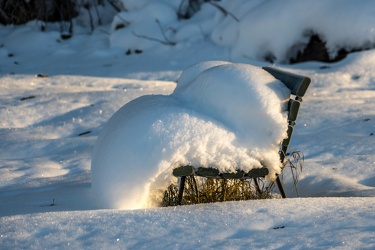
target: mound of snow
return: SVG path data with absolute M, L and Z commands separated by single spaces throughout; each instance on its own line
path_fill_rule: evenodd
M 119 13 L 114 19 L 111 26 L 112 35 L 110 37 L 110 45 L 115 48 L 136 49 L 142 50 L 147 49 L 152 49 L 159 44 L 155 40 L 165 40 L 160 27 L 168 26 L 169 24 L 177 22 L 177 17 L 176 12 L 170 4 L 159 2 L 150 1 L 132 10 L 133 11 Z M 117 28 L 123 26 L 125 28 Z
M 375 2 L 371 0 L 361 0 L 360 4 L 351 0 L 307 0 L 303 1 L 297 0 L 274 1 L 256 0 L 240 0 L 236 1 L 224 0 L 217 3 L 221 8 L 216 7 L 211 3 L 202 3 L 200 10 L 187 20 L 176 20 L 181 1 L 145 1 L 141 4 L 131 0 L 122 0 L 125 6 L 129 6 L 127 12 L 123 12 L 114 18 L 110 38 L 111 46 L 127 49 L 153 49 L 163 41 L 173 41 L 179 45 L 205 39 L 209 36 L 215 44 L 229 48 L 232 53 L 232 59 L 237 61 L 251 58 L 263 60 L 267 58 L 283 63 L 296 56 L 298 51 L 304 50 L 309 41 L 311 36 L 317 34 L 324 42 L 330 57 L 334 58 L 340 50 L 366 49 L 374 47 L 374 28 L 375 16 L 373 10 L 375 6 Z M 124 29 L 115 30 L 114 27 L 124 23 L 129 23 Z M 159 25 L 155 20 L 159 20 Z
M 331 58 L 335 57 L 340 49 L 344 48 L 349 51 L 353 49 L 371 47 L 375 43 L 374 36 L 374 28 L 373 24 L 375 19 L 373 10 L 375 6 L 374 1 L 362 0 L 360 6 L 358 3 L 348 0 L 336 1 L 338 0 L 328 0 L 324 1 L 308 0 L 303 1 L 296 0 L 288 0 L 284 1 L 265 1 L 254 8 L 250 8 L 246 14 L 242 17 L 240 23 L 232 22 L 224 27 L 217 27 L 212 37 L 215 42 L 219 44 L 223 44 L 221 37 L 229 37 L 233 36 L 233 30 L 237 30 L 236 36 L 231 39 L 231 43 L 227 45 L 233 48 L 232 53 L 234 58 L 241 57 L 248 57 L 258 59 L 263 59 L 268 56 L 273 56 L 277 60 L 283 62 L 296 55 L 296 50 L 303 49 L 308 42 L 312 34 L 318 34 L 326 44 L 327 49 Z
M 154 206 L 160 201 L 159 191 L 177 179 L 171 175 L 174 167 L 188 165 L 218 168 L 220 172 L 235 172 L 238 168 L 246 171 L 266 165 L 270 168 L 269 179 L 273 179 L 281 171 L 278 153 L 279 143 L 286 135 L 287 127 L 285 109 L 285 101 L 290 95 L 289 90 L 279 81 L 262 69 L 254 66 L 224 62 L 202 62 L 184 71 L 174 92 L 170 95 L 153 95 L 143 96 L 128 103 L 113 115 L 104 128 L 95 146 L 92 161 L 92 181 L 93 191 L 105 207 L 133 209 Z

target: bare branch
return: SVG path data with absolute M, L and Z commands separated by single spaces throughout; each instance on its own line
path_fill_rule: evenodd
M 159 20 L 157 19 L 155 19 L 155 20 L 158 25 L 163 37 L 164 37 L 165 41 L 170 42 L 168 43 L 173 43 L 174 45 L 177 43 L 170 41 L 170 40 L 166 35 L 164 30 L 161 25 Z
M 158 42 L 165 45 L 171 46 L 175 46 L 177 44 L 174 42 L 168 41 L 164 41 L 160 39 L 147 36 L 136 34 L 133 30 L 132 34 L 137 37 L 140 38 L 152 41 Z
M 10 19 L 4 11 L 0 8 L 0 16 L 7 22 L 9 22 Z
M 116 15 L 117 18 L 121 20 L 125 28 L 126 27 L 130 25 L 130 22 L 125 19 L 119 14 L 120 15 Z
M 237 22 L 239 22 L 239 19 L 232 13 L 225 9 L 221 6 L 211 0 L 209 0 L 208 3 L 217 8 L 225 15 L 229 15 L 230 16 Z
M 122 3 L 123 2 L 121 2 L 117 0 L 108 0 L 109 4 L 118 12 L 127 11 L 127 10 Z
M 176 43 L 170 40 L 166 35 L 164 30 L 161 25 L 159 20 L 157 19 L 155 19 L 156 24 L 157 23 L 162 35 L 164 39 L 164 40 L 147 36 L 137 34 L 133 31 L 132 33 L 137 37 L 149 40 L 158 42 L 165 45 L 174 46 L 176 45 Z

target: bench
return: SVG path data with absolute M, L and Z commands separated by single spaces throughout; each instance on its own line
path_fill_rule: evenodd
M 287 152 L 300 106 L 303 97 L 310 83 L 310 78 L 292 73 L 273 67 L 263 67 L 263 69 L 272 75 L 290 89 L 291 93 L 288 103 L 287 109 L 288 111 L 288 128 L 287 133 L 288 137 L 281 142 L 279 151 L 280 161 L 284 163 L 285 158 L 288 154 Z M 258 180 L 260 178 L 264 178 L 269 172 L 267 166 L 263 166 L 262 168 L 253 169 L 248 172 L 246 172 L 239 170 L 235 173 L 220 173 L 218 169 L 214 168 L 207 168 L 196 166 L 179 166 L 173 170 L 173 175 L 178 178 L 180 178 L 178 191 L 177 204 L 181 205 L 182 200 L 185 187 L 186 177 L 193 177 L 197 176 L 202 177 L 218 179 L 238 179 L 242 180 L 253 179 L 257 191 L 261 192 L 260 186 Z M 286 194 L 279 176 L 278 175 L 275 181 L 282 197 L 286 199 Z

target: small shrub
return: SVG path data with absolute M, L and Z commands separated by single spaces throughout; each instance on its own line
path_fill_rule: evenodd
M 310 36 L 308 43 L 301 48 L 302 45 L 294 46 L 300 48 L 296 51 L 290 53 L 294 55 L 288 60 L 291 64 L 309 61 L 317 61 L 330 63 L 339 61 L 345 58 L 350 53 L 367 50 L 371 49 L 375 47 L 375 43 L 366 43 L 359 47 L 346 48 L 344 47 L 338 49 L 336 54 L 332 57 L 329 53 L 328 49 L 326 45 L 327 42 L 322 39 L 320 35 L 313 33 L 308 35 Z M 291 49 L 292 51 L 296 49 Z
M 0 23 L 5 25 L 10 24 L 16 24 L 16 25 L 25 23 L 36 18 L 37 16 L 37 12 L 33 4 L 30 3 L 24 0 L 0 0 Z

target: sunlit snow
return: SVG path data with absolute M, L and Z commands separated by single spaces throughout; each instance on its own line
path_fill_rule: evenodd
M 278 154 L 280 142 L 287 137 L 286 100 L 290 94 L 289 89 L 281 82 L 259 67 L 242 64 L 233 64 L 221 62 L 203 62 L 186 69 L 174 92 L 170 96 L 156 95 L 143 96 L 128 103 L 113 115 L 102 131 L 93 153 L 92 166 L 92 183 L 94 192 L 102 201 L 103 206 L 117 208 L 139 208 L 157 206 L 161 198 L 151 192 L 161 191 L 176 180 L 172 173 L 173 168 L 186 165 L 217 168 L 221 172 L 235 172 L 239 170 L 249 171 L 253 168 L 268 167 L 270 172 L 266 179 L 274 180 L 281 171 L 281 165 Z M 155 202 L 149 197 L 158 197 Z
M 102 14 L 103 25 L 98 25 L 94 8 L 92 12 L 95 29 L 91 32 L 87 9 L 74 20 L 74 33 L 71 39 L 61 40 L 59 23 L 47 23 L 45 32 L 40 31 L 40 22 L 32 21 L 24 25 L 0 27 L 0 248 L 5 249 L 299 249 L 375 249 L 375 176 L 374 172 L 375 162 L 375 85 L 374 17 L 375 2 L 371 0 L 305 0 L 231 0 L 213 1 L 229 12 L 224 12 L 210 3 L 204 3 L 196 14 L 189 19 L 178 19 L 173 13 L 177 12 L 181 2 L 177 0 L 121 0 L 128 12 L 116 13 L 110 5 L 98 6 Z M 169 208 L 152 208 L 133 210 L 103 209 L 92 191 L 91 161 L 95 143 L 111 117 L 123 106 L 147 101 L 167 104 L 159 113 L 150 107 L 151 118 L 170 112 L 172 103 L 174 114 L 181 114 L 182 125 L 201 124 L 209 130 L 208 137 L 214 130 L 228 141 L 213 148 L 219 152 L 222 148 L 238 150 L 239 138 L 246 130 L 239 124 L 229 124 L 226 114 L 207 110 L 198 110 L 189 99 L 195 96 L 197 89 L 183 90 L 202 72 L 223 62 L 244 63 L 258 67 L 270 64 L 264 60 L 263 55 L 275 56 L 275 66 L 312 78 L 312 83 L 304 98 L 289 149 L 304 154 L 304 167 L 299 176 L 298 193 L 302 198 L 297 198 L 290 172 L 285 169 L 282 178 L 289 199 L 230 202 Z M 335 63 L 309 62 L 291 65 L 280 64 L 296 49 L 302 49 L 312 31 L 320 34 L 332 57 L 340 48 L 350 49 L 361 46 L 370 50 L 350 54 L 342 61 Z M 167 120 L 171 132 L 186 128 L 162 116 L 164 123 L 153 122 L 152 129 L 170 139 L 166 125 Z M 145 151 L 144 161 L 159 159 L 172 147 L 164 147 L 152 155 Z M 150 176 L 164 176 L 158 169 L 146 165 L 151 171 Z M 206 133 L 198 129 L 195 134 L 189 130 L 189 137 L 202 136 Z M 213 60 L 217 61 L 184 70 L 196 63 Z M 120 28 L 124 21 L 119 17 L 129 18 L 130 25 Z M 160 141 L 154 140 L 154 145 L 160 145 Z M 141 182 L 150 183 L 145 177 Z

